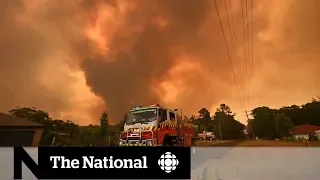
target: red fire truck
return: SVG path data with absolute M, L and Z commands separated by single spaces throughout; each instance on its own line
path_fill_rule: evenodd
M 195 139 L 197 139 L 196 134 L 197 126 L 190 124 L 192 123 L 185 122 L 179 116 L 177 110 L 172 110 L 162 107 L 157 104 L 152 105 L 144 107 L 137 107 L 133 108 L 130 112 L 126 114 L 125 119 L 124 130 L 120 134 L 119 146 L 192 146 Z

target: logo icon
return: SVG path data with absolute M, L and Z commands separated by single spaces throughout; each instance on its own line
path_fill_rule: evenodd
M 158 160 L 158 164 L 162 170 L 163 170 L 167 173 L 171 173 L 174 169 L 175 170 L 179 163 L 179 162 L 175 155 L 170 152 L 166 152 L 165 154 L 161 155 L 160 159 Z

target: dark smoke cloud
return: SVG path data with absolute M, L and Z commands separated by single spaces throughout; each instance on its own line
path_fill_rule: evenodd
M 0 110 L 5 111 L 16 106 L 35 106 L 44 109 L 61 118 L 63 113 L 68 113 L 64 117 L 83 124 L 96 122 L 103 108 L 107 108 L 113 122 L 118 122 L 132 106 L 158 103 L 175 108 L 182 108 L 185 113 L 190 114 L 203 107 L 213 110 L 221 103 L 230 104 L 232 109 L 240 114 L 240 120 L 244 120 L 242 116 L 242 109 L 223 39 L 213 0 L 196 1 L 192 0 L 134 0 L 128 1 L 102 0 L 51 1 L 43 0 L 0 1 L 1 12 L 4 12 L 0 28 L 0 53 L 1 57 L 0 76 Z M 254 2 L 254 71 L 252 85 L 252 106 L 266 105 L 275 106 L 304 102 L 315 96 L 320 89 L 318 81 L 320 64 L 319 59 L 319 14 L 317 10 L 320 1 L 315 0 L 301 1 L 297 0 L 287 1 L 268 0 Z M 240 1 L 231 0 L 233 10 L 236 34 L 240 56 L 240 70 L 244 76 L 244 50 Z M 232 58 L 234 57 L 223 1 L 217 1 Z M 96 39 L 88 36 L 87 29 L 93 29 L 99 24 L 100 36 Z M 80 71 L 84 73 L 87 89 L 79 77 L 73 74 Z M 124 4 L 134 5 L 132 9 L 125 13 L 120 10 Z M 167 90 L 163 83 L 172 84 L 173 90 Z M 102 98 L 106 107 L 97 100 L 94 95 Z M 109 11 L 114 14 L 110 18 L 103 16 Z M 109 23 L 98 24 L 107 18 Z M 242 80 L 237 73 L 238 83 Z M 167 96 L 174 95 L 171 99 L 167 100 Z M 8 2 L 8 6 L 3 5 Z
M 126 21 L 120 26 L 127 31 L 138 24 L 141 30 L 133 36 L 125 37 L 120 33 L 115 35 L 112 39 L 109 49 L 116 52 L 109 57 L 95 57 L 89 60 L 85 60 L 82 65 L 85 72 L 88 84 L 100 95 L 106 100 L 110 111 L 114 113 L 114 119 L 120 119 L 124 112 L 136 105 L 147 105 L 153 103 L 162 103 L 162 99 L 149 88 L 152 86 L 159 86 L 162 80 L 167 76 L 169 71 L 176 63 L 178 54 L 172 50 L 179 46 L 187 52 L 192 54 L 196 52 L 195 46 L 202 46 L 205 40 L 205 36 L 199 35 L 200 29 L 208 19 L 212 9 L 210 1 L 187 1 L 136 1 L 138 8 L 130 12 Z M 160 17 L 169 23 L 164 27 L 159 27 L 157 24 L 153 23 L 155 19 Z M 132 43 L 129 52 L 121 51 L 125 44 L 119 43 L 119 41 Z M 201 80 L 204 87 L 208 82 Z M 105 59 L 111 58 L 111 64 Z

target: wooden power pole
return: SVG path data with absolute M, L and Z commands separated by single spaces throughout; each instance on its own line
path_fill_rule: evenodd
M 255 135 L 253 131 L 252 124 L 250 124 L 250 121 L 249 116 L 247 110 L 245 110 L 246 115 L 248 123 L 248 124 L 250 127 L 250 129 L 252 133 L 254 140 L 255 138 L 256 140 Z

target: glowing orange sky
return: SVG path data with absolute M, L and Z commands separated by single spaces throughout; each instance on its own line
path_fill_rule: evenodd
M 194 114 L 204 106 L 213 113 L 220 103 L 229 104 L 241 122 L 246 122 L 231 69 L 214 5 L 212 0 L 195 1 L 191 0 L 173 1 L 111 0 L 107 1 L 97 0 L 88 1 L 84 0 L 63 1 L 35 0 L 21 0 L 19 1 L 0 1 L 1 12 L 5 12 L 0 27 L 0 53 L 1 57 L 0 76 L 0 111 L 6 111 L 17 106 L 32 106 L 48 111 L 55 118 L 69 119 L 81 124 L 98 123 L 99 116 L 104 109 L 108 109 L 113 123 L 118 121 L 129 108 L 135 105 L 145 105 L 157 103 L 174 108 L 182 108 L 186 115 Z M 320 66 L 319 55 L 320 35 L 318 20 L 320 16 L 316 8 L 320 5 L 318 0 L 310 0 L 306 1 L 292 0 L 281 1 L 277 0 L 254 0 L 254 27 L 253 37 L 254 65 L 251 86 L 251 93 L 243 93 L 245 109 L 264 105 L 275 108 L 293 104 L 303 104 L 319 94 L 320 88 L 319 78 Z M 240 0 L 230 0 L 231 2 L 240 59 L 239 61 L 241 74 L 237 73 L 238 83 L 245 69 L 244 50 Z M 232 57 L 234 57 L 223 0 L 217 0 Z

